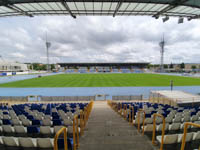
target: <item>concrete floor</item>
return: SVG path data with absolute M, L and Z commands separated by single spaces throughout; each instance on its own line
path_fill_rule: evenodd
M 94 103 L 93 109 L 92 111 L 86 127 L 84 135 L 80 138 L 80 150 L 155 150 L 156 148 L 152 146 L 151 141 L 145 136 L 143 136 L 139 133 L 138 133 L 136 128 L 132 126 L 115 112 L 108 106 L 106 101 L 97 101 L 95 102 Z

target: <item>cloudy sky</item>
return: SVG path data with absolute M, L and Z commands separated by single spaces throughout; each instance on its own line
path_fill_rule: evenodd
M 170 18 L 170 20 L 165 23 L 162 22 L 162 18 L 157 20 L 151 17 L 114 17 L 116 18 L 99 16 L 84 17 L 82 16 L 75 19 L 68 16 L 49 16 L 45 17 L 35 17 L 31 18 L 27 17 L 21 17 L 1 18 L 0 22 L 0 54 L 4 60 L 8 60 L 24 62 L 39 62 L 46 63 L 45 33 L 48 32 L 48 39 L 52 45 L 50 48 L 50 63 L 65 62 L 144 62 L 159 63 L 160 59 L 160 48 L 158 44 L 164 32 L 166 41 L 165 54 L 164 59 L 166 63 L 179 63 L 183 62 L 188 63 L 200 63 L 200 20 L 194 20 L 189 22 L 185 20 L 184 24 L 177 24 L 177 18 Z

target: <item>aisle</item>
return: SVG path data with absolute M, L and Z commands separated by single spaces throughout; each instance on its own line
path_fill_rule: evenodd
M 94 102 L 93 109 L 87 125 L 86 130 L 83 136 L 81 137 L 80 142 L 80 150 L 154 150 L 150 140 L 138 133 L 136 128 L 132 126 L 122 118 L 108 106 L 106 101 L 96 101 L 98 102 Z

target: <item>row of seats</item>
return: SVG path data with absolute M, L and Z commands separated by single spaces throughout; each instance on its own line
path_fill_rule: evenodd
M 182 142 L 183 134 L 167 134 L 169 135 L 165 135 L 164 138 L 164 144 L 169 144 L 180 143 Z M 186 138 L 185 142 L 186 140 L 186 142 L 195 141 L 199 141 L 200 139 L 200 131 L 196 132 L 193 132 L 187 133 Z M 161 143 L 161 140 L 162 136 L 156 136 L 157 141 L 160 143 Z
M 16 147 L 33 148 L 35 147 L 40 148 L 53 148 L 54 146 L 54 139 L 50 138 L 36 138 L 20 137 L 9 137 L 1 136 L 0 139 L 0 144 L 12 147 Z
M 190 116 L 186 116 L 182 117 L 181 116 L 177 116 L 174 118 L 169 116 L 165 117 L 165 122 L 168 123 L 178 123 L 191 122 L 200 121 L 200 117 L 199 117 L 195 115 L 191 117 Z M 145 118 L 144 122 L 146 123 L 144 124 L 152 124 L 153 122 L 153 114 L 151 118 Z M 157 117 L 156 120 L 156 124 L 158 124 L 162 123 L 162 118 Z M 138 123 L 138 114 L 135 115 L 135 119 L 134 123 Z M 140 118 L 140 124 L 142 124 L 141 120 L 143 120 L 143 116 L 141 113 Z M 129 114 L 127 114 L 127 119 L 129 116 Z
M 166 123 L 165 126 L 165 131 L 172 131 L 183 130 L 184 128 L 184 123 L 171 123 L 173 124 Z M 153 124 L 148 124 L 144 126 L 144 132 L 152 132 L 153 130 Z M 157 124 L 156 131 L 162 131 L 163 125 L 164 124 L 159 124 L 158 126 Z M 197 127 L 190 126 L 192 127 L 188 126 L 188 129 L 192 128 L 190 129 L 194 129 Z M 200 121 L 197 121 L 193 123 L 200 124 Z
M 167 149 L 174 150 L 180 149 L 180 144 L 182 141 L 183 134 L 179 134 L 184 132 L 183 131 L 185 122 L 192 122 L 196 124 L 200 124 L 200 108 L 199 106 L 191 107 L 175 107 L 167 105 L 159 104 L 144 103 L 140 102 L 138 103 L 124 102 L 122 103 L 116 103 L 115 108 L 117 108 L 118 112 L 122 112 L 122 116 L 124 111 L 124 106 L 127 107 L 127 112 L 126 117 L 128 122 L 129 120 L 129 116 L 134 118 L 134 122 L 137 127 L 137 125 L 139 120 L 140 120 L 140 124 L 142 124 L 143 118 L 143 113 L 140 114 L 140 118 L 139 115 L 138 110 L 140 109 L 144 110 L 146 114 L 145 117 L 144 123 L 145 123 L 144 129 L 144 133 L 151 139 L 152 138 L 153 128 L 153 117 L 155 113 L 163 115 L 165 119 L 166 125 L 165 123 L 165 127 L 164 146 L 168 145 L 170 146 L 174 143 L 174 146 Z M 191 150 L 197 148 L 199 148 L 200 138 L 200 133 L 199 128 L 191 126 L 188 126 L 188 129 L 189 133 L 187 133 L 186 140 L 188 147 L 186 147 L 186 150 Z M 156 139 L 160 144 L 161 142 L 161 133 L 163 126 L 163 122 L 161 117 L 156 117 Z M 129 110 L 130 106 L 134 106 L 134 116 L 132 116 L 132 109 L 131 111 Z M 141 128 L 143 128 L 142 125 Z M 193 144 L 196 143 L 198 144 Z
M 2 145 L 4 148 L 5 146 L 12 147 L 23 147 L 21 148 L 33 147 L 37 149 L 44 148 L 53 148 L 53 139 L 48 137 L 52 137 L 64 126 L 68 128 L 68 135 L 71 145 L 73 145 L 73 142 L 71 140 L 73 136 L 73 121 L 74 115 L 80 116 L 80 111 L 87 107 L 88 103 L 65 103 L 57 104 L 59 103 L 49 104 L 42 104 L 35 103 L 31 104 L 24 104 L 9 106 L 0 106 L 0 150 Z M 63 144 L 63 138 L 58 140 L 64 145 Z M 80 127 L 78 127 L 79 133 L 80 131 Z
M 0 125 L 16 125 L 31 126 L 50 126 L 65 125 L 65 126 L 72 125 L 72 120 L 70 119 L 64 119 L 63 121 L 60 119 L 50 120 L 52 119 L 36 120 L 31 120 L 31 121 L 27 119 L 17 120 L 19 119 L 13 119 L 11 120 L 5 119 L 1 120 L 0 121 Z
M 4 126 L 0 126 L 0 132 L 5 133 L 23 134 L 25 135 L 28 134 L 53 134 L 57 133 L 60 129 L 64 127 L 65 126 L 56 126 L 52 127 L 48 126 L 39 126 L 41 127 L 30 126 L 26 127 L 22 126 L 13 126 L 13 127 L 9 125 L 2 125 Z M 68 133 L 72 133 L 73 132 L 73 128 L 72 126 L 68 126 Z M 80 132 L 80 127 L 79 130 Z

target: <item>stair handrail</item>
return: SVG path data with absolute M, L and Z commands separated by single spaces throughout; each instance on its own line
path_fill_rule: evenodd
M 156 125 L 156 117 L 161 117 L 163 121 L 162 134 L 160 148 L 160 150 L 163 150 L 164 137 L 165 133 L 165 117 L 163 115 L 155 113 L 154 115 L 153 113 L 153 129 L 152 140 L 152 144 L 155 145 L 155 139 Z
M 185 141 L 186 143 L 185 139 L 186 141 L 187 130 L 188 126 L 194 126 L 200 128 L 200 124 L 198 124 L 190 122 L 186 122 L 184 125 L 184 131 L 182 140 L 181 149 L 182 150 L 184 150 L 185 146 Z M 200 150 L 200 147 L 199 148 Z
M 145 119 L 145 111 L 143 109 L 139 109 L 138 112 L 138 132 L 140 132 L 140 113 L 142 112 L 144 114 L 143 119 L 142 123 L 143 121 L 143 126 L 142 133 L 144 136 L 144 125 L 145 121 L 144 123 Z
M 58 150 L 58 145 L 57 140 L 58 142 L 58 138 L 62 132 L 63 134 L 64 132 L 64 150 L 68 150 L 67 137 L 67 129 L 68 128 L 64 127 L 60 129 L 56 134 L 54 138 L 54 150 Z

